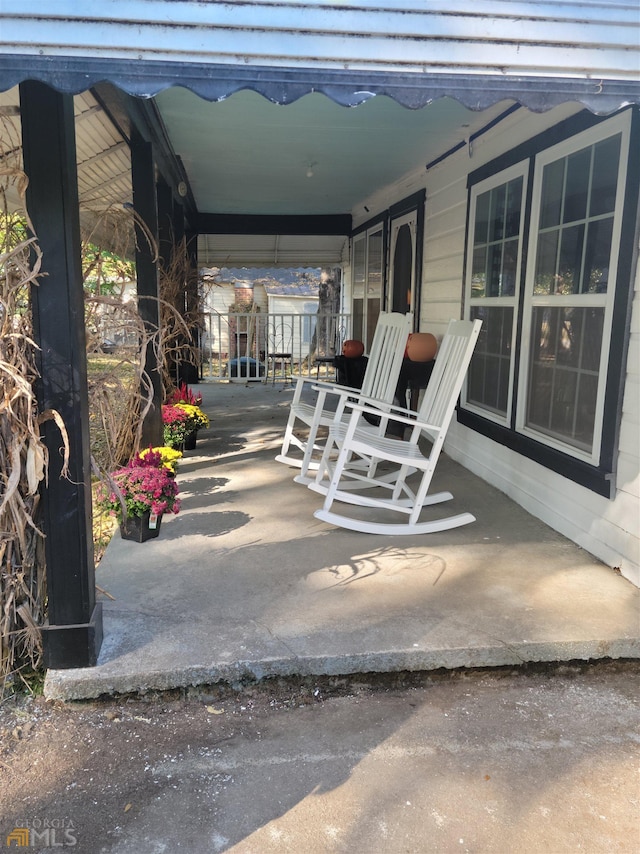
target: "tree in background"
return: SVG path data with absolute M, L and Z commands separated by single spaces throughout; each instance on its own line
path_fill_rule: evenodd
M 338 317 L 340 310 L 341 282 L 341 267 L 322 268 L 320 276 L 318 311 L 318 318 L 311 343 L 310 360 L 316 357 L 330 357 L 338 354 L 342 332 L 338 327 Z

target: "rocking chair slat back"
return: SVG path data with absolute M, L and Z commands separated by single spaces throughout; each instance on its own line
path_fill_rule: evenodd
M 387 403 L 392 403 L 394 398 L 405 348 L 409 332 L 409 316 L 393 313 L 381 316 L 376 328 L 361 390 L 359 396 L 371 398 Z
M 418 420 L 446 431 L 455 408 L 460 391 L 466 375 L 466 370 L 474 348 L 480 324 L 474 329 L 474 333 L 469 337 L 469 321 L 452 321 L 442 341 L 429 382 L 419 409 Z
M 364 532 L 396 535 L 426 533 L 450 529 L 474 521 L 472 513 L 462 513 L 445 518 L 421 521 L 419 517 L 424 507 L 452 499 L 451 492 L 429 493 L 430 484 L 481 327 L 481 321 L 460 321 L 452 320 L 440 346 L 429 382 L 417 415 L 395 407 L 382 420 L 396 421 L 410 431 L 408 439 L 389 440 L 383 434 L 362 428 L 360 418 L 367 407 L 357 403 L 347 403 L 345 408 L 353 410 L 350 419 L 330 427 L 330 440 L 320 463 L 315 481 L 309 485 L 311 489 L 325 495 L 324 507 L 314 513 L 316 518 L 346 528 Z M 335 502 L 387 511 L 392 515 L 408 517 L 406 522 L 384 522 L 378 519 L 337 512 L 332 509 Z M 426 455 L 418 444 L 422 432 L 431 439 L 431 449 Z M 418 481 L 409 483 L 408 479 L 415 474 Z M 381 472 L 378 467 L 382 461 L 387 464 Z
M 305 483 L 308 470 L 316 471 L 318 464 L 317 460 L 324 449 L 317 441 L 319 427 L 327 427 L 334 422 L 337 413 L 340 420 L 346 399 L 374 400 L 380 409 L 389 408 L 393 402 L 413 316 L 396 313 L 382 313 L 379 318 L 369 354 L 361 389 L 323 383 L 311 383 L 319 390 L 316 402 L 311 404 L 304 400 L 303 391 L 309 382 L 308 378 L 298 377 L 280 453 L 276 457 L 277 461 L 302 469 L 296 481 Z M 296 435 L 297 421 L 309 427 L 307 436 L 303 438 Z M 291 453 L 293 447 L 303 452 L 301 458 Z

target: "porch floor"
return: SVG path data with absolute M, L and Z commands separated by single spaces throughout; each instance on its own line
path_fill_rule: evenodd
M 279 676 L 325 675 L 483 667 L 604 658 L 640 658 L 640 590 L 447 457 L 440 460 L 434 486 L 451 490 L 455 497 L 444 512 L 472 511 L 478 521 L 459 529 L 426 536 L 392 537 L 362 534 L 330 527 L 312 517 L 321 497 L 292 481 L 295 471 L 275 462 L 292 394 L 292 387 L 279 384 L 200 384 L 211 427 L 199 435 L 197 450 L 185 453 L 178 475 L 183 501 L 181 514 L 163 519 L 160 537 L 139 545 L 114 536 L 95 575 L 104 609 L 104 641 L 96 668 L 48 671 L 44 693 L 49 698 L 80 699 L 102 695 Z

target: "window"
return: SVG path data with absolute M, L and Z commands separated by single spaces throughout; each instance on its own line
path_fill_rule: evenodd
M 516 312 L 522 254 L 522 237 L 524 206 L 524 192 L 527 164 L 523 163 L 473 187 L 470 203 L 473 226 L 469 231 L 467 299 L 472 319 L 481 318 L 483 325 L 469 372 L 465 400 L 467 406 L 500 423 L 507 423 L 511 406 L 514 370 L 513 360 Z
M 615 279 L 610 282 L 610 271 L 616 268 L 624 187 L 621 159 L 624 135 L 628 146 L 628 115 L 623 132 L 620 121 L 607 122 L 537 155 L 535 162 L 528 264 L 524 305 L 523 342 L 520 381 L 523 391 L 518 403 L 517 428 L 577 457 L 597 465 L 599 457 Z
M 352 333 L 353 337 L 364 342 L 366 351 L 369 350 L 381 308 L 383 272 L 383 225 L 379 224 L 353 238 L 353 287 L 352 298 L 353 302 L 352 317 L 353 328 Z
M 617 346 L 618 362 L 612 367 L 613 323 L 620 252 L 631 127 L 631 110 L 604 121 L 591 120 L 592 126 L 557 143 L 544 145 L 544 135 L 534 141 L 526 159 L 520 148 L 518 161 L 488 175 L 489 166 L 470 178 L 466 287 L 466 315 L 484 320 L 482 331 L 469 371 L 463 399 L 464 410 L 503 428 L 503 432 L 483 428 L 472 415 L 460 419 L 570 477 L 572 464 L 578 480 L 588 485 L 581 464 L 598 469 L 600 479 L 604 481 L 603 459 L 612 459 L 611 447 L 603 454 L 606 422 L 615 422 L 618 399 L 611 395 L 610 371 L 621 371 L 621 348 Z M 618 286 L 627 290 L 632 270 L 629 260 L 626 281 Z

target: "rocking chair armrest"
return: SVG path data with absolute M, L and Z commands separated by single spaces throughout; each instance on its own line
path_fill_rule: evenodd
M 356 394 L 357 400 L 349 404 L 350 406 L 356 404 L 368 407 L 372 407 L 376 415 L 386 415 L 391 412 L 395 412 L 402 416 L 411 417 L 415 420 L 416 412 L 412 410 L 371 397 L 365 396 L 361 394 Z
M 321 381 L 319 384 L 314 380 L 313 390 L 320 391 L 326 391 L 338 395 L 357 398 L 360 397 L 360 390 L 356 388 L 341 385 L 334 383 L 329 383 L 325 384 Z
M 419 427 L 430 432 L 440 429 L 436 425 L 432 425 L 427 422 L 421 421 L 417 418 L 417 413 L 411 410 L 393 405 L 384 404 L 384 409 L 377 407 L 364 404 L 362 401 L 347 401 L 345 405 L 354 412 L 360 412 L 380 417 L 384 419 L 414 427 Z
M 291 379 L 297 381 L 301 381 L 307 383 L 313 383 L 313 387 L 320 386 L 319 390 L 324 390 L 333 388 L 335 384 L 329 381 L 325 382 L 321 380 L 318 380 L 312 377 L 298 374 L 291 374 Z

